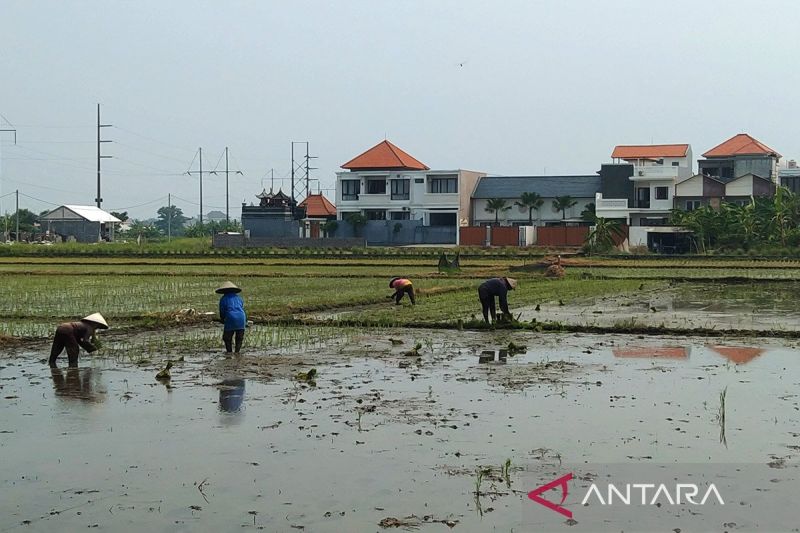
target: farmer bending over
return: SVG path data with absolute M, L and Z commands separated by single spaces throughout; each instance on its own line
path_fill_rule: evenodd
M 492 321 L 497 322 L 496 311 L 495 297 L 499 297 L 500 309 L 506 318 L 512 318 L 508 308 L 507 297 L 508 290 L 514 290 L 517 285 L 517 281 L 512 278 L 502 277 L 487 280 L 480 285 L 478 289 L 478 293 L 481 304 L 484 321 L 489 325 L 489 313 L 491 313 Z
M 91 341 L 97 329 L 108 329 L 108 325 L 101 313 L 94 313 L 76 322 L 61 323 L 56 330 L 50 354 L 49 363 L 50 367 L 56 367 L 56 359 L 66 348 L 69 367 L 77 367 L 79 351 L 81 346 L 90 354 L 98 349 Z
M 410 300 L 412 305 L 415 305 L 415 296 L 412 282 L 408 279 L 400 277 L 393 277 L 389 283 L 389 288 L 395 289 L 395 293 L 388 298 L 395 298 L 396 305 L 400 305 L 400 302 L 404 295 L 404 294 L 408 294 Z
M 247 318 L 245 313 L 243 300 L 239 295 L 241 289 L 231 282 L 226 280 L 215 292 L 223 295 L 220 299 L 219 305 L 220 319 L 224 324 L 224 328 L 223 339 L 227 354 L 231 354 L 233 350 L 232 342 L 235 335 L 235 353 L 239 353 L 241 348 L 247 323 Z

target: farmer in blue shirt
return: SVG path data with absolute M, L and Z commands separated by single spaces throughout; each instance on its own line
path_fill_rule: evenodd
M 241 289 L 231 282 L 226 280 L 215 292 L 222 295 L 219 304 L 220 318 L 224 325 L 223 339 L 228 355 L 232 352 L 232 342 L 235 335 L 235 353 L 239 354 L 241 347 L 247 322 L 246 312 L 245 314 L 243 299 L 239 295 Z
M 478 288 L 479 299 L 481 304 L 484 321 L 489 325 L 489 313 L 494 322 L 497 322 L 496 311 L 496 305 L 495 298 L 499 299 L 500 309 L 503 314 L 506 318 L 511 318 L 511 314 L 508 309 L 507 296 L 508 291 L 516 289 L 517 283 L 516 279 L 505 277 L 494 278 L 484 281 Z

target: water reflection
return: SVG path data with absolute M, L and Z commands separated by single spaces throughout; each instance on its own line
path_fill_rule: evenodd
M 501 349 L 499 350 L 483 350 L 479 357 L 479 363 L 484 364 L 482 363 L 507 364 L 508 350 Z
M 679 359 L 688 359 L 690 354 L 690 347 L 674 346 L 631 346 L 627 347 L 621 347 L 613 348 L 612 352 L 615 357 L 624 358 L 656 358 Z
M 63 398 L 68 398 L 77 399 L 89 402 L 101 402 L 105 400 L 106 394 L 106 390 L 102 383 L 100 369 L 71 367 L 64 370 L 57 368 L 51 368 L 51 375 L 56 396 Z
M 726 358 L 736 364 L 744 364 L 748 363 L 757 357 L 764 353 L 764 349 L 752 347 L 731 346 L 715 345 L 710 345 L 709 348 L 713 351 Z
M 231 413 L 238 413 L 241 409 L 243 404 L 245 392 L 245 380 L 240 378 L 224 379 L 218 386 L 219 390 L 219 409 L 224 412 Z

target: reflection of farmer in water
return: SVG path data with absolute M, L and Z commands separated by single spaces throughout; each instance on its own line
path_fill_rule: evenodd
M 489 314 L 491 314 L 492 321 L 497 322 L 496 311 L 496 305 L 495 298 L 499 298 L 500 310 L 507 319 L 511 319 L 511 314 L 508 308 L 507 297 L 508 290 L 513 290 L 517 287 L 517 282 L 514 278 L 503 277 L 501 278 L 494 278 L 487 280 L 480 285 L 478 289 L 478 293 L 482 308 L 482 312 L 484 320 L 488 325 L 489 321 Z
M 95 392 L 95 380 L 99 377 L 99 373 L 95 373 L 92 368 L 70 368 L 66 369 L 66 377 L 63 370 L 56 367 L 52 367 L 51 372 L 55 394 L 60 397 L 71 398 L 90 401 L 101 401 L 104 399 L 105 391 Z
M 219 385 L 219 404 L 220 410 L 233 413 L 240 410 L 243 403 L 245 391 L 245 379 L 227 379 L 222 381 Z
M 235 353 L 239 353 L 243 342 L 247 319 L 244 307 L 243 299 L 239 296 L 241 289 L 231 282 L 226 280 L 215 292 L 222 295 L 219 304 L 220 319 L 224 324 L 223 342 L 224 341 L 227 354 L 231 354 L 234 350 L 232 343 L 235 335 Z
M 94 352 L 98 349 L 91 341 L 97 329 L 108 329 L 108 324 L 100 313 L 94 313 L 76 322 L 64 323 L 58 326 L 54 337 L 49 360 L 49 366 L 55 367 L 58 356 L 66 349 L 68 357 L 68 363 L 70 367 L 77 367 L 80 346 L 84 348 L 88 353 Z
M 406 293 L 410 300 L 412 305 L 415 305 L 415 296 L 412 283 L 409 279 L 400 277 L 393 277 L 389 283 L 389 288 L 395 289 L 395 293 L 388 298 L 394 298 L 396 305 L 400 305 L 400 301 Z

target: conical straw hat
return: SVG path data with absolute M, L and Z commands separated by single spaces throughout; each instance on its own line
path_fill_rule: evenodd
M 104 329 L 108 329 L 109 327 L 106 321 L 103 316 L 99 313 L 93 313 L 80 320 L 97 324 L 99 328 Z
M 512 290 L 517 288 L 517 281 L 516 279 L 507 277 L 506 280 L 507 283 Z
M 214 291 L 219 294 L 230 293 L 237 293 L 241 292 L 241 289 L 230 281 L 226 281 Z

